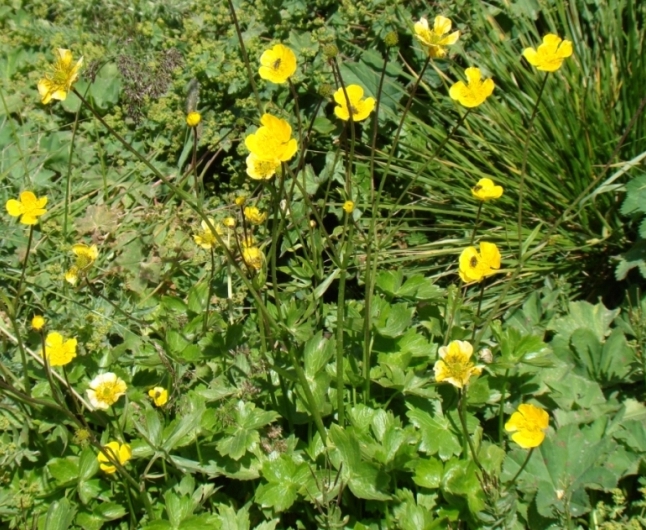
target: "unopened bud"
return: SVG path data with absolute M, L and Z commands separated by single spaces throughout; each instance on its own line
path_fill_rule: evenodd
M 338 55 L 339 51 L 336 45 L 332 44 L 329 44 L 324 46 L 322 51 L 323 51 L 324 56 L 328 59 L 332 59 L 336 57 Z
M 492 351 L 488 348 L 485 348 L 481 349 L 478 355 L 479 359 L 483 361 L 483 362 L 487 364 L 491 364 L 493 361 L 493 356 Z
M 397 46 L 398 42 L 398 35 L 396 31 L 391 31 L 386 34 L 384 38 L 384 42 L 387 47 L 392 47 Z
M 325 83 L 320 86 L 318 91 L 320 96 L 324 98 L 329 98 L 334 92 L 334 88 L 329 84 Z

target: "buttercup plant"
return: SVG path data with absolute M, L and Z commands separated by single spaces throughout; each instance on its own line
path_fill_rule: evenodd
M 0 360 L 0 430 L 5 438 L 0 499 L 0 521 L 12 529 L 61 521 L 78 528 L 307 528 L 534 528 L 536 512 L 542 524 L 570 530 L 600 519 L 595 504 L 609 488 L 626 488 L 646 449 L 640 446 L 637 395 L 644 385 L 641 320 L 581 301 L 567 303 L 573 288 L 562 278 L 544 277 L 544 288 L 524 291 L 526 276 L 547 270 L 543 254 L 577 255 L 562 236 L 621 184 L 629 149 L 643 148 L 638 119 L 615 128 L 620 144 L 607 162 L 618 170 L 603 187 L 599 174 L 585 175 L 587 204 L 523 215 L 523 202 L 538 189 L 552 200 L 574 186 L 569 170 L 614 142 L 611 137 L 600 147 L 584 78 L 575 68 L 546 83 L 572 53 L 573 44 L 550 33 L 536 50 L 517 46 L 534 42 L 535 23 L 520 12 L 441 4 L 428 20 L 414 3 L 400 2 L 395 10 L 304 0 L 307 21 L 267 3 L 197 2 L 198 18 L 179 5 L 164 11 L 147 2 L 137 13 L 137 29 L 124 25 L 118 8 L 106 20 L 101 9 L 92 9 L 96 27 L 107 24 L 126 53 L 141 53 L 140 37 L 146 35 L 146 57 L 121 57 L 86 31 L 80 39 L 89 69 L 61 47 L 47 76 L 27 72 L 42 36 L 25 40 L 32 5 L 6 9 L 8 36 L 32 84 L 30 102 L 6 57 L 15 87 L 5 97 L 7 133 L 0 141 L 5 157 L 6 245 L 0 245 L 7 293 L 0 293 L 0 326 L 5 353 Z M 559 168 L 564 143 L 538 106 L 544 94 L 555 107 L 563 97 L 572 105 L 559 115 L 570 144 L 579 142 L 577 124 L 587 124 L 585 156 Z M 550 0 L 538 19 L 555 28 L 565 28 L 590 47 L 608 36 L 594 36 Z M 161 38 L 181 59 L 157 81 L 166 91 L 144 93 L 146 68 L 157 73 Z M 577 41 L 577 63 L 606 83 L 607 70 Z M 122 112 L 136 91 L 120 92 L 123 83 L 141 87 L 141 120 L 135 125 Z M 77 10 L 56 15 L 61 38 L 75 38 L 66 21 L 87 17 L 84 0 Z M 645 41 L 637 33 L 625 36 L 624 55 L 612 68 L 638 64 L 632 45 Z M 544 462 L 567 462 L 572 451 L 581 455 L 579 479 L 572 481 L 570 468 Z M 624 24 L 601 24 L 588 5 L 582 20 L 599 31 Z M 636 115 L 615 85 L 610 93 L 625 115 Z M 598 217 L 611 227 L 613 211 Z M 639 86 L 628 75 L 621 86 Z M 16 93 L 25 107 L 15 111 Z M 636 5 L 636 21 L 646 13 Z

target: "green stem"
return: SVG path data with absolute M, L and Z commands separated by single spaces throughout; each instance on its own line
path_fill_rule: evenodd
M 480 218 L 482 209 L 483 209 L 483 201 L 480 201 L 478 208 L 476 217 L 469 245 L 473 245 L 475 238 Z
M 520 468 L 516 474 L 511 480 L 505 487 L 504 491 L 508 491 L 513 485 L 517 479 L 523 471 L 527 465 L 529 461 L 534 450 L 534 448 L 531 448 L 528 452 L 527 456 L 525 460 Z
M 460 395 L 458 407 L 458 414 L 461 424 L 463 430 L 463 434 L 471 452 L 473 460 L 477 467 L 482 471 L 484 470 L 478 459 L 473 443 L 469 434 L 467 426 L 465 412 L 466 414 L 467 391 L 467 386 L 460 390 Z
M 30 225 L 28 240 L 25 256 L 23 261 L 22 266 L 21 274 L 17 288 L 13 306 L 13 311 L 14 317 L 18 318 L 19 310 L 19 302 L 26 273 L 27 265 L 33 240 L 34 225 Z
M 78 122 L 81 109 L 79 108 L 76 113 L 72 134 L 70 150 L 68 161 L 68 166 L 66 178 L 64 211 L 63 230 L 63 235 L 64 241 L 67 241 L 68 229 L 68 218 L 71 193 L 71 184 L 72 166 L 76 133 L 78 126 Z
M 202 204 L 202 194 L 201 192 L 197 169 L 197 148 L 198 138 L 197 127 L 192 127 L 193 141 L 192 163 L 192 167 L 194 175 L 194 185 L 196 197 L 199 206 Z
M 263 114 L 261 100 L 258 92 L 253 73 L 244 43 L 234 6 L 232 0 L 228 0 L 228 4 L 239 42 L 244 62 L 246 66 L 248 77 L 254 93 L 258 109 L 260 114 Z
M 339 281 L 337 307 L 336 340 L 336 374 L 337 396 L 338 424 L 343 427 L 345 422 L 344 397 L 344 364 L 343 360 L 344 354 L 344 331 L 345 309 L 345 292 L 347 272 L 349 257 L 352 252 L 353 223 L 349 223 L 348 219 L 351 214 L 346 214 L 344 224 L 344 232 L 348 231 L 348 237 L 344 246 Z M 366 362 L 364 358 L 364 378 Z
M 524 196 L 524 184 L 526 173 L 528 151 L 532 133 L 534 120 L 536 116 L 539 104 L 543 94 L 549 74 L 550 73 L 546 72 L 541 85 L 537 99 L 536 99 L 528 125 L 524 144 L 520 178 L 518 196 L 519 194 L 518 205 L 517 231 L 519 250 L 519 267 L 522 267 L 522 255 L 523 253 L 522 246 L 523 241 L 522 234 L 523 202 Z
M 505 371 L 501 392 L 501 399 L 499 407 L 498 416 L 498 428 L 499 442 L 502 446 L 503 441 L 504 425 L 504 410 L 505 396 L 507 388 L 510 370 L 509 368 Z
M 12 324 L 21 356 L 21 361 L 23 368 L 23 388 L 27 396 L 31 397 L 31 392 L 30 388 L 28 370 L 27 357 L 24 345 L 21 336 L 20 330 L 16 319 L 15 314 L 8 314 L 9 318 Z
M 207 331 L 208 324 L 210 317 L 210 307 L 212 294 L 212 290 L 213 278 L 215 270 L 215 251 L 212 245 L 210 249 L 211 263 L 211 270 L 209 275 L 208 284 L 208 291 L 206 303 L 206 316 L 203 322 L 203 327 L 202 332 L 204 336 Z
M 471 339 L 471 343 L 474 340 L 476 332 L 478 320 L 480 316 L 481 308 L 484 292 L 485 287 L 484 286 L 484 282 L 481 282 L 480 287 L 481 285 L 478 303 L 477 310 L 474 320 L 472 334 Z

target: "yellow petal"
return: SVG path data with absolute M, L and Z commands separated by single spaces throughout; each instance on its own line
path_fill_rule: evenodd
M 536 66 L 538 62 L 537 53 L 535 49 L 531 48 L 526 48 L 522 53 L 523 56 L 531 65 Z
M 9 215 L 16 217 L 22 215 L 24 212 L 24 207 L 20 201 L 13 199 L 9 199 L 6 203 L 6 209 Z
M 456 31 L 441 40 L 438 44 L 443 46 L 455 44 L 458 40 L 460 35 L 460 31 Z
M 493 269 L 499 269 L 501 262 L 501 256 L 498 247 L 494 243 L 484 242 L 480 242 L 480 253 L 482 261 L 489 267 Z
M 436 16 L 434 22 L 434 32 L 438 35 L 443 35 L 447 33 L 451 30 L 452 25 L 451 20 L 447 18 L 442 16 Z
M 470 85 L 477 84 L 479 80 L 480 82 L 481 76 L 481 72 L 479 68 L 475 67 L 470 67 L 465 70 L 465 74 L 467 78 L 469 86 Z
M 569 57 L 573 54 L 573 49 L 572 42 L 567 40 L 564 40 L 561 44 L 557 51 L 557 53 L 558 57 L 565 58 Z
M 463 81 L 459 81 L 450 87 L 449 94 L 452 100 L 461 100 L 464 96 L 465 92 L 467 88 Z

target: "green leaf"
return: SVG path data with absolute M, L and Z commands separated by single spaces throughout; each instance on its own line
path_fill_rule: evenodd
M 595 336 L 601 343 L 610 332 L 610 325 L 619 313 L 619 309 L 613 310 L 609 310 L 602 304 L 593 305 L 584 301 L 579 302 L 570 302 L 568 315 L 558 319 L 547 328 L 554 330 L 557 334 L 566 339 L 570 338 L 574 331 L 580 328 L 586 328 L 592 331 Z
M 646 213 L 646 175 L 643 174 L 630 180 L 626 185 L 626 195 L 623 203 L 621 207 L 621 213 L 624 215 L 630 215 L 636 212 Z
M 395 338 L 403 334 L 411 325 L 414 308 L 405 303 L 393 304 L 383 310 L 378 321 L 375 325 L 377 332 L 383 336 Z
M 65 458 L 59 458 L 51 460 L 48 464 L 48 469 L 52 476 L 61 484 L 66 484 L 73 481 L 76 481 L 79 475 L 78 457 L 69 457 Z
M 309 477 L 310 473 L 309 468 L 305 463 L 296 464 L 289 455 L 281 455 L 278 459 L 265 461 L 262 470 L 263 477 L 269 482 L 266 484 L 261 484 L 256 491 L 256 502 L 264 508 L 272 508 L 277 512 L 281 512 L 286 510 L 291 507 L 298 497 L 298 491 Z
M 448 494 L 455 495 L 466 499 L 469 510 L 474 515 L 481 511 L 485 506 L 486 499 L 479 479 L 476 466 L 470 461 L 449 460 L 446 464 L 442 482 L 442 490 Z
M 178 527 L 183 520 L 192 515 L 193 507 L 192 499 L 189 497 L 180 497 L 176 495 L 171 491 L 168 491 L 164 494 L 165 506 L 168 517 L 173 527 Z
M 90 447 L 86 447 L 81 454 L 79 461 L 79 480 L 84 481 L 88 480 L 94 476 L 97 472 L 99 468 L 99 464 L 96 456 L 94 452 Z
M 103 487 L 104 483 L 99 479 L 93 479 L 87 480 L 79 481 L 77 491 L 80 499 L 83 504 L 88 505 L 98 497 L 104 489 L 109 489 L 109 487 Z
M 157 410 L 150 409 L 146 411 L 145 418 L 146 431 L 147 437 L 150 442 L 153 446 L 153 449 L 158 448 L 161 442 L 162 432 L 162 427 Z
M 432 458 L 419 460 L 414 469 L 415 473 L 412 480 L 419 486 L 434 489 L 439 488 L 441 483 L 443 472 L 443 465 L 441 460 L 430 457 Z
M 438 454 L 443 461 L 447 461 L 454 455 L 460 455 L 462 451 L 458 433 L 453 430 L 453 427 L 446 417 L 440 416 L 432 417 L 426 412 L 420 409 L 413 408 L 406 413 L 412 423 L 420 430 L 421 437 L 420 450 L 430 455 Z
M 260 436 L 257 430 L 274 421 L 278 418 L 278 413 L 271 411 L 266 411 L 256 408 L 253 403 L 246 403 L 239 401 L 235 409 L 233 426 L 226 429 L 227 436 L 217 443 L 217 449 L 224 456 L 228 456 L 235 460 L 239 460 L 254 444 L 258 443 Z
M 109 521 L 118 519 L 124 517 L 127 513 L 125 509 L 122 505 L 116 503 L 110 502 L 105 502 L 107 503 L 102 503 L 95 507 L 93 511 L 96 515 L 101 517 L 105 520 Z
M 64 498 L 61 500 L 52 502 L 47 513 L 45 523 L 45 528 L 48 530 L 67 530 L 70 526 L 74 518 L 75 510 L 71 505 L 68 499 Z
M 333 355 L 335 350 L 335 339 L 331 340 L 323 337 L 323 332 L 320 331 L 305 343 L 303 355 L 304 357 L 305 372 L 308 379 L 313 377 L 320 372 L 323 371 Z

